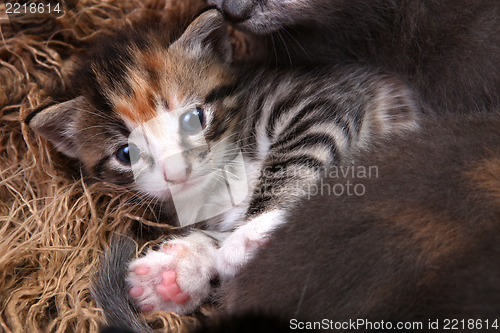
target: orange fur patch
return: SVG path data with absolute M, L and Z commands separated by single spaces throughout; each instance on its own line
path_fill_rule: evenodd
M 405 244 L 420 250 L 419 255 L 419 261 L 427 265 L 435 265 L 448 256 L 453 253 L 465 251 L 469 244 L 467 228 L 463 228 L 461 221 L 454 221 L 449 219 L 449 217 L 436 215 L 421 207 L 416 207 L 403 209 L 396 211 L 393 206 L 387 207 L 383 207 L 378 206 L 371 209 L 388 224 L 402 229 L 408 233 L 409 237 Z
M 492 199 L 495 205 L 500 205 L 500 156 L 496 156 L 494 157 L 485 159 L 475 168 L 471 171 L 467 171 L 466 175 L 474 184 L 478 189 L 486 190 L 488 194 Z
M 140 124 L 147 121 L 152 119 L 157 116 L 157 111 L 155 107 L 155 95 L 152 91 L 147 89 L 143 87 L 136 86 L 133 91 L 133 95 L 129 99 L 122 102 L 118 102 L 115 107 L 115 111 L 120 115 L 125 118 L 137 124 Z

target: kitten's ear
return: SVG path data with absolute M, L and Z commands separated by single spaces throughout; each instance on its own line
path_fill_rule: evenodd
M 188 27 L 179 39 L 173 43 L 171 47 L 185 50 L 194 54 L 195 56 L 200 57 L 208 51 L 214 54 L 228 64 L 232 59 L 232 47 L 226 23 L 221 13 L 214 9 L 205 12 L 196 18 Z
M 69 101 L 53 105 L 42 110 L 34 115 L 26 121 L 31 128 L 39 135 L 51 141 L 57 149 L 59 151 L 70 157 L 77 158 L 78 148 L 75 136 L 75 120 L 79 109 L 86 105 L 85 97 L 80 96 Z

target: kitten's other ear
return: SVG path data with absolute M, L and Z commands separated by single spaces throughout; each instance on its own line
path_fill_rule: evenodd
M 76 131 L 75 127 L 76 117 L 78 110 L 85 106 L 86 102 L 84 97 L 80 96 L 69 101 L 53 105 L 46 108 L 37 113 L 29 116 L 26 122 L 37 134 L 47 139 L 53 143 L 57 150 L 70 157 L 78 158 L 78 148 L 75 136 Z
M 193 53 L 196 57 L 200 57 L 208 52 L 211 52 L 228 64 L 232 59 L 232 46 L 226 23 L 222 15 L 218 10 L 212 9 L 203 13 L 194 20 L 188 27 L 179 39 L 172 44 L 172 48 L 179 48 L 187 51 Z

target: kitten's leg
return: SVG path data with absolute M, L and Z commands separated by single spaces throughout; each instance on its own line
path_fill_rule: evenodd
M 215 239 L 200 231 L 196 231 L 185 237 L 172 239 L 162 244 L 159 251 L 150 250 L 145 256 L 133 261 L 129 267 L 129 271 L 126 281 L 130 288 L 129 295 L 141 311 L 147 312 L 157 310 L 186 314 L 195 310 L 210 294 L 211 290 L 210 281 L 214 274 L 215 256 L 217 243 Z
M 259 247 L 267 242 L 273 231 L 286 221 L 286 215 L 289 208 L 290 210 L 297 200 L 305 195 L 320 177 L 320 167 L 315 168 L 298 164 L 291 164 L 276 171 L 263 173 L 260 178 L 243 224 L 228 236 L 221 244 L 216 256 L 216 266 L 218 274 L 223 278 L 232 277 L 252 258 Z
M 218 274 L 223 278 L 232 277 L 249 261 L 260 246 L 267 242 L 269 237 L 275 229 L 285 222 L 285 218 L 286 211 L 282 210 L 272 210 L 250 219 L 243 225 L 230 234 L 222 244 L 216 256 L 216 266 Z

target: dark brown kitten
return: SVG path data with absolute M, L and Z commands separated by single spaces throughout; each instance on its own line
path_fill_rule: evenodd
M 398 73 L 414 84 L 424 100 L 438 111 L 446 110 L 463 112 L 486 111 L 491 106 L 498 106 L 500 99 L 500 11 L 500 3 L 496 0 L 313 0 L 239 0 L 208 0 L 220 8 L 236 28 L 258 36 L 254 41 L 268 51 L 266 62 L 276 62 L 282 65 L 332 63 L 348 61 L 373 65 Z
M 376 321 L 422 321 L 424 330 L 428 330 L 428 320 L 440 320 L 439 328 L 443 329 L 444 319 L 482 319 L 483 329 L 487 318 L 490 325 L 500 318 L 500 120 L 498 113 L 490 116 L 430 119 L 422 124 L 421 136 L 385 140 L 374 145 L 369 154 L 358 156 L 350 166 L 378 166 L 378 176 L 372 172 L 372 178 L 359 178 L 360 174 L 326 180 L 319 184 L 320 193 L 291 211 L 285 224 L 274 234 L 272 239 L 238 275 L 223 287 L 221 304 L 227 314 L 239 315 L 257 312 L 283 317 L 288 323 L 291 319 L 319 321 L 325 318 L 337 321 L 361 318 Z M 334 186 L 349 183 L 364 187 L 364 195 L 334 195 Z

